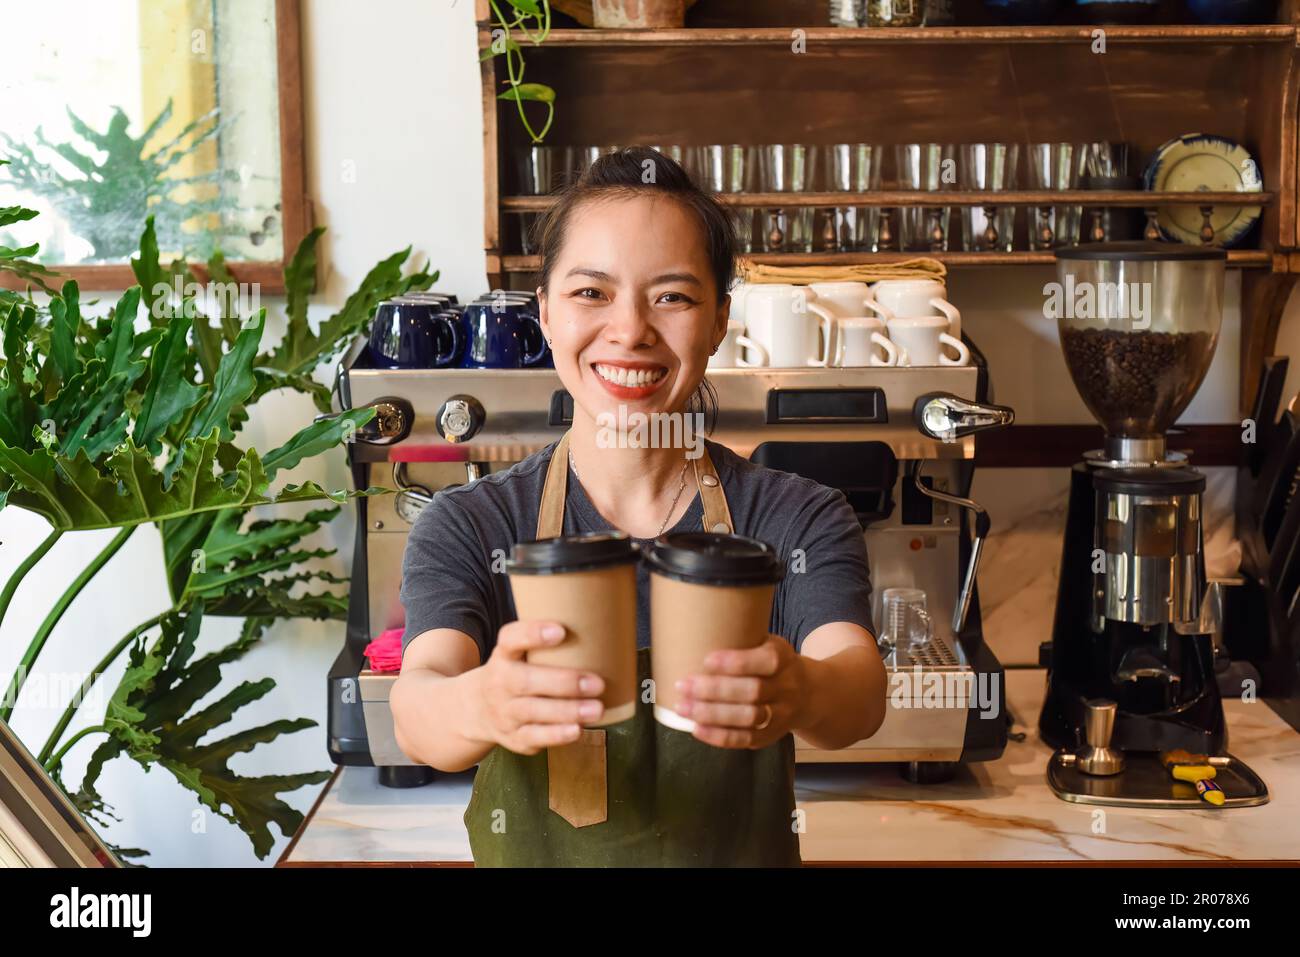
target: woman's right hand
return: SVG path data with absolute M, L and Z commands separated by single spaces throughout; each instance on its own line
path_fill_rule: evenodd
M 559 623 L 543 621 L 513 621 L 499 629 L 497 642 L 487 662 L 475 671 L 479 689 L 479 734 L 481 738 L 520 754 L 532 755 L 548 747 L 572 743 L 579 738 L 582 725 L 600 717 L 604 707 L 598 696 L 604 691 L 603 679 L 595 674 L 574 669 L 532 664 L 524 660 L 528 650 L 553 646 L 564 640 L 566 630 Z

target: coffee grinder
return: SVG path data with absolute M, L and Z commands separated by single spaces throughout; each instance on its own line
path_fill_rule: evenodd
M 1058 282 L 1047 300 L 1049 314 L 1056 315 L 1067 368 L 1084 402 L 1103 427 L 1105 444 L 1073 467 L 1052 640 L 1041 647 L 1040 660 L 1048 669 L 1047 693 L 1040 719 L 1040 735 L 1055 748 L 1079 748 L 1086 742 L 1095 754 L 1182 749 L 1195 753 L 1222 754 L 1228 738 L 1213 666 L 1212 628 L 1201 611 L 1206 591 L 1201 500 L 1206 478 L 1187 463 L 1187 455 L 1166 449 L 1166 432 L 1188 405 L 1211 364 L 1221 323 L 1226 255 L 1222 249 L 1156 243 L 1089 243 L 1056 252 Z

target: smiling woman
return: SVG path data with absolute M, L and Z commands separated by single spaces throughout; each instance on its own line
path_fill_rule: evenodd
M 540 317 L 561 380 L 575 401 L 572 428 L 561 440 L 507 470 L 438 494 L 420 515 L 408 538 L 401 591 L 406 613 L 403 669 L 390 698 L 399 745 L 412 759 L 449 771 L 480 764 L 466 821 L 476 863 L 520 865 L 788 865 L 799 863 L 792 732 L 820 748 L 842 748 L 874 734 L 884 715 L 884 670 L 871 632 L 869 571 L 861 527 L 842 493 L 801 477 L 755 465 L 714 441 L 690 442 L 694 428 L 649 430 L 669 441 L 635 441 L 627 422 L 697 418 L 707 401 L 706 362 L 726 334 L 735 243 L 729 214 L 671 161 L 650 148 L 632 147 L 605 156 L 559 198 L 541 225 Z M 750 650 L 713 652 L 700 672 L 674 683 L 674 709 L 686 730 L 655 722 L 652 696 L 640 695 L 633 716 L 604 727 L 605 814 L 574 824 L 548 783 L 557 757 L 602 719 L 604 682 L 597 674 L 527 662 L 527 652 L 563 642 L 566 629 L 554 621 L 518 620 L 509 584 L 491 558 L 522 541 L 618 530 L 645 545 L 656 536 L 697 530 L 737 534 L 769 545 L 783 563 L 802 558 L 776 585 L 768 629 Z M 637 569 L 638 678 L 649 676 L 649 572 Z M 704 619 L 700 633 L 723 624 Z

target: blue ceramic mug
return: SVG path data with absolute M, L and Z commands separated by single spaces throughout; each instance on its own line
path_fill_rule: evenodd
M 369 339 L 370 352 L 375 365 L 382 368 L 443 368 L 456 365 L 460 360 L 464 349 L 465 339 L 458 308 L 436 299 L 403 298 L 381 302 L 377 308 Z
M 496 299 L 488 302 L 475 302 L 464 307 L 461 323 L 465 346 L 460 364 L 461 368 L 517 368 L 544 367 L 549 359 L 549 351 L 540 323 L 535 304 Z

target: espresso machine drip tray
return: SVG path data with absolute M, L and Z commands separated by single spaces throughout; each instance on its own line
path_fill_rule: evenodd
M 1222 790 L 1225 799 L 1222 805 L 1214 806 L 1203 799 L 1192 782 L 1174 779 L 1161 763 L 1157 752 L 1126 752 L 1123 771 L 1109 776 L 1089 775 L 1080 769 L 1074 752 L 1063 749 L 1057 751 L 1049 762 L 1047 772 L 1048 784 L 1057 797 L 1075 803 L 1122 807 L 1203 809 L 1214 810 L 1225 808 L 1259 806 L 1269 802 L 1269 793 L 1264 781 L 1250 768 L 1230 754 L 1208 758 L 1207 763 L 1215 769 L 1214 783 Z

